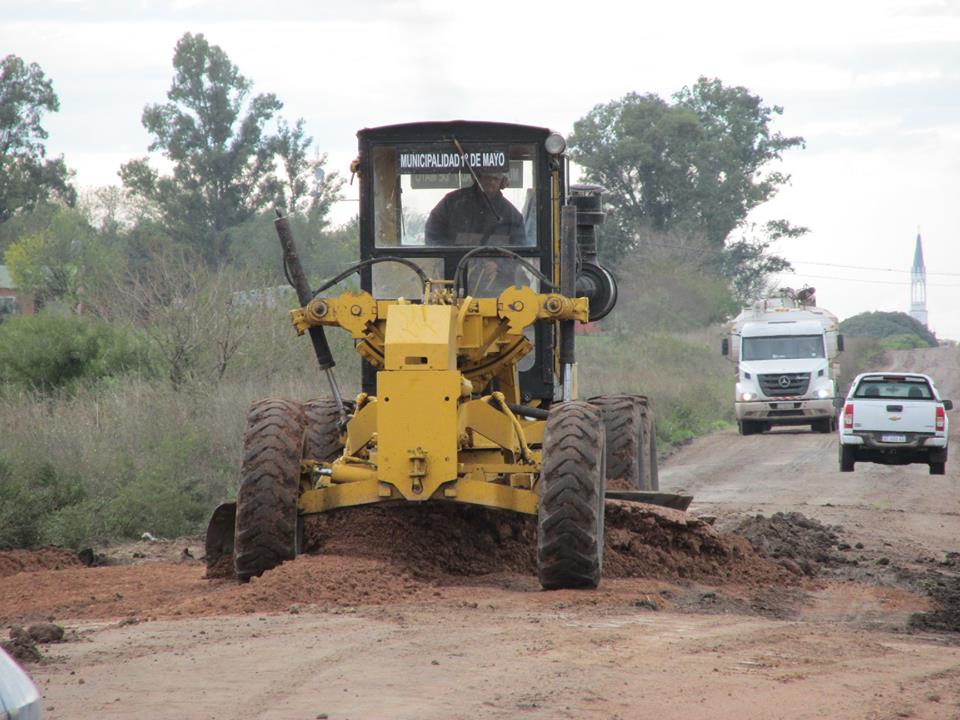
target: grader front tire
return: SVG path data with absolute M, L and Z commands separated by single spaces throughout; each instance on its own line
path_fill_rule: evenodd
M 538 512 L 538 575 L 543 589 L 578 588 L 596 588 L 601 578 L 604 540 L 605 439 L 601 413 L 587 402 L 573 401 L 556 405 L 550 410 L 545 429 L 539 486 L 540 500 Z
M 301 403 L 280 399 L 267 399 L 255 403 L 248 414 L 237 506 L 234 562 L 238 579 L 244 582 L 294 558 L 297 552 L 298 514 L 297 506 L 300 487 L 300 469 L 307 418 Z

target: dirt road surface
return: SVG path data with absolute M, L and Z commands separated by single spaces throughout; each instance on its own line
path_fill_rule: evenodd
M 26 666 L 42 690 L 46 718 L 331 718 L 708 718 L 712 720 L 764 718 L 960 718 L 960 462 L 949 462 L 946 476 L 929 476 L 924 466 L 892 467 L 858 465 L 854 474 L 839 474 L 835 437 L 782 428 L 762 436 L 741 437 L 729 430 L 697 440 L 662 463 L 661 486 L 694 493 L 692 515 L 608 509 L 607 576 L 598 592 L 541 592 L 532 573 L 528 524 L 469 515 L 374 513 L 333 518 L 314 530 L 321 554 L 300 558 L 244 586 L 204 578 L 198 539 L 139 544 L 107 552 L 124 564 L 85 568 L 66 553 L 0 554 L 0 623 L 6 626 L 53 619 L 67 628 L 67 642 L 41 646 L 43 660 Z M 960 401 L 958 351 L 942 348 L 893 354 L 891 366 L 932 372 L 945 396 Z

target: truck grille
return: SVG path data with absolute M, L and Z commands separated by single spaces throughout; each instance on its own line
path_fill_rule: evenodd
M 782 374 L 758 374 L 759 383 L 762 391 L 767 397 L 775 397 L 796 396 L 805 394 L 809 385 L 810 373 L 784 373 Z

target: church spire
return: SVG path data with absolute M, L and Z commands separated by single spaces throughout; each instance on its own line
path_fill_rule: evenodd
M 927 326 L 926 289 L 926 274 L 923 256 L 921 236 L 918 231 L 916 242 L 913 264 L 911 270 L 911 293 L 910 316 Z

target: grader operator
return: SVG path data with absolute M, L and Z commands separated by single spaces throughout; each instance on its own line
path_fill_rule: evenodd
M 232 553 L 236 575 L 243 582 L 297 556 L 303 515 L 381 503 L 458 502 L 535 515 L 538 529 L 537 570 L 543 588 L 597 587 L 602 573 L 605 496 L 686 507 L 691 498 L 658 493 L 652 412 L 644 396 L 623 394 L 578 400 L 574 324 L 604 318 L 618 297 L 614 277 L 597 262 L 596 227 L 604 220 L 599 187 L 568 185 L 564 138 L 543 128 L 497 123 L 455 121 L 395 125 L 359 131 L 359 156 L 352 167 L 360 179 L 360 261 L 315 290 L 306 282 L 285 217 L 276 220 L 287 273 L 302 306 L 290 312 L 298 334 L 310 334 L 320 368 L 327 374 L 331 397 L 305 402 L 271 398 L 254 404 L 248 416 L 237 501 L 217 507 L 207 533 L 207 563 L 213 566 Z M 350 333 L 363 360 L 361 390 L 351 402 L 342 397 L 323 328 L 336 326 Z M 360 288 L 329 297 L 324 292 L 358 272 Z M 607 478 L 619 480 L 629 490 L 606 491 Z

